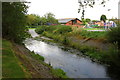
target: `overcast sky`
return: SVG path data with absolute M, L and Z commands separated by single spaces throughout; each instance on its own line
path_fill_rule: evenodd
M 30 2 L 32 2 L 28 5 L 30 6 L 28 10 L 28 14 L 37 14 L 41 16 L 42 16 L 46 13 L 50 12 L 54 14 L 57 19 L 64 18 L 79 18 L 80 20 L 81 14 L 82 13 L 78 13 L 78 11 L 79 5 L 78 0 L 26 0 Z M 102 7 L 101 5 L 97 5 L 93 8 L 87 8 L 85 14 L 85 18 L 89 18 L 93 20 L 99 20 L 101 15 L 104 14 L 108 17 L 106 18 L 118 18 L 118 1 L 120 0 L 110 0 L 110 1 L 106 3 L 106 7 Z M 108 9 L 111 9 L 109 12 Z

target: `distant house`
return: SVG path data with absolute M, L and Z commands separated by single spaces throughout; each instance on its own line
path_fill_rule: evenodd
M 104 26 L 104 22 L 102 21 L 94 21 L 93 24 L 99 26 Z
M 62 25 L 68 25 L 72 26 L 83 27 L 81 24 L 83 24 L 82 21 L 77 18 L 66 18 L 64 19 L 58 19 L 58 22 Z

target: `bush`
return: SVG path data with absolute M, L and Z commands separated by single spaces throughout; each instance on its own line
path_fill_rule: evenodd
M 38 26 L 40 27 L 36 28 L 36 30 L 35 30 L 38 34 L 42 34 L 43 32 L 47 30 L 47 26 Z
M 114 43 L 112 44 L 116 44 L 120 50 L 120 25 L 119 27 L 113 28 L 112 27 L 110 31 L 108 31 L 107 36 L 108 41 Z
M 42 34 L 44 31 L 49 32 L 60 34 L 64 34 L 65 33 L 73 31 L 71 30 L 73 29 L 69 26 L 59 25 L 55 25 L 57 26 L 41 26 L 37 28 L 36 27 L 36 31 L 38 34 Z
M 26 38 L 28 36 L 27 31 L 27 27 L 25 27 L 26 25 L 26 15 L 28 6 L 24 3 L 20 2 L 3 2 L 2 5 L 2 37 L 13 41 L 17 43 L 21 43 L 22 45 L 22 43 Z
M 73 29 L 69 26 L 58 26 L 58 27 L 55 31 L 55 33 L 63 34 L 69 32 L 73 31 L 71 30 Z
M 52 69 L 52 75 L 53 73 L 56 77 L 61 78 L 69 78 L 65 75 L 67 74 L 61 69 Z

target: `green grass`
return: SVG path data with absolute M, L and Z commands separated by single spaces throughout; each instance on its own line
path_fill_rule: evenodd
M 103 28 L 83 28 L 83 30 L 106 30 Z
M 8 78 L 20 78 L 20 79 L 21 80 L 21 78 L 27 78 L 31 78 L 31 76 L 32 75 L 28 74 L 29 70 L 26 74 L 26 71 L 23 71 L 27 69 L 26 68 L 23 64 L 22 66 L 21 63 L 15 55 L 16 54 L 13 50 L 13 47 L 11 42 L 6 40 L 2 40 L 2 77 L 3 79 L 1 80 L 6 80 Z M 49 65 L 43 62 L 44 61 L 44 57 L 39 55 L 40 54 L 35 54 L 34 52 L 30 52 L 30 54 L 32 57 L 33 58 L 37 60 L 42 64 L 43 64 L 48 67 L 50 68 L 50 73 L 57 78 L 68 78 L 66 75 L 66 74 L 63 70 L 59 69 L 54 69 Z
M 30 29 L 37 29 L 35 28 L 27 28 Z
M 94 32 L 86 31 L 82 31 L 81 30 L 80 35 L 87 38 L 92 38 L 96 39 L 99 38 L 97 39 L 104 38 L 106 37 L 106 32 Z
M 44 61 L 44 57 L 38 54 L 36 54 L 33 52 L 30 53 L 31 55 L 34 59 Z
M 106 39 L 106 36 L 107 32 L 105 31 L 86 31 L 89 30 L 97 30 L 99 28 L 78 28 L 74 27 L 72 28 L 73 30 L 70 34 L 69 32 L 70 36 L 79 36 L 85 38 L 99 39 L 104 40 Z M 101 27 L 101 29 L 102 29 L 102 28 Z
M 83 30 L 84 29 L 72 27 L 72 31 L 68 32 L 66 30 L 66 32 L 61 34 L 60 32 L 65 29 L 54 30 L 56 29 L 52 28 L 49 30 L 50 29 L 43 31 L 45 30 L 40 31 L 42 30 L 38 30 L 38 32 L 41 31 L 40 35 L 41 33 L 44 36 L 51 38 L 56 42 L 58 42 L 68 46 L 76 49 L 80 51 L 81 53 L 82 51 L 82 54 L 89 57 L 90 59 L 99 63 L 103 63 L 109 65 L 111 67 L 115 67 L 111 69 L 116 69 L 113 71 L 117 72 L 117 76 L 119 74 L 120 70 L 120 61 L 119 63 L 120 59 L 120 50 L 118 50 L 118 46 L 113 45 L 112 47 L 112 44 L 109 48 L 111 49 L 104 51 L 95 47 L 84 45 L 82 45 L 78 43 L 76 42 L 78 41 L 71 40 L 72 38 L 71 39 L 68 37 L 78 37 L 78 40 L 82 38 L 83 39 L 89 38 L 98 40 L 99 41 L 106 41 L 104 42 L 108 41 L 107 34 L 109 33 L 105 31 L 98 32 L 100 31 L 92 32 L 94 31 L 86 31 L 89 30 L 104 30 L 103 28 L 99 29 L 101 28 L 91 28 Z M 63 78 L 66 78 L 65 73 L 59 69 L 55 70 L 57 69 L 54 70 L 53 68 L 52 73 L 56 76 Z M 113 40 L 113 39 L 115 40 L 120 38 L 117 36 L 113 36 L 109 38 L 114 38 L 109 40 Z M 119 31 L 117 30 L 114 31 L 116 32 L 111 34 L 112 35 L 117 35 L 117 33 L 120 33 L 115 31 Z
M 20 63 L 16 56 L 15 55 L 14 51 L 12 49 L 12 45 L 9 41 L 5 40 L 2 40 L 2 77 L 5 78 L 25 78 L 26 76 L 26 75 L 19 63 Z
M 65 75 L 67 74 L 61 69 L 52 69 L 52 74 L 59 78 L 69 78 Z

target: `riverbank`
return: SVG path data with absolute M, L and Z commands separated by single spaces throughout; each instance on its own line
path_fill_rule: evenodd
M 115 65 L 113 66 L 107 66 L 108 69 L 106 70 L 105 68 L 98 68 L 98 65 L 103 65 L 106 63 L 102 64 L 96 63 L 98 62 L 95 58 L 92 62 L 90 59 L 90 56 L 86 57 L 86 56 L 83 52 L 83 56 L 81 52 L 81 51 L 77 49 L 74 47 L 75 49 L 71 48 L 68 44 L 64 44 L 57 41 L 56 40 L 45 37 L 43 37 L 40 33 L 40 36 L 37 35 L 36 38 L 32 39 L 27 39 L 25 42 L 26 47 L 30 50 L 32 51 L 36 51 L 34 52 L 37 53 L 45 57 L 46 60 L 44 61 L 47 63 L 51 63 L 53 67 L 57 67 L 63 69 L 67 74 L 68 75 L 72 78 L 74 77 L 77 78 L 81 77 L 86 76 L 88 77 L 88 75 L 92 77 L 93 78 L 95 78 L 97 75 L 97 78 L 100 78 L 101 77 L 100 74 L 103 75 L 102 77 L 102 79 L 104 75 L 105 78 L 105 75 L 106 71 L 111 73 L 106 73 L 109 74 L 110 76 L 114 76 L 114 77 L 118 76 L 117 78 L 119 77 L 118 74 L 119 71 L 115 71 L 119 69 L 119 67 L 118 69 Z M 35 33 L 34 29 L 31 30 L 29 30 L 29 33 L 34 36 L 35 35 L 37 34 Z M 95 74 L 88 74 L 94 71 L 94 73 L 97 73 Z M 105 57 L 109 60 L 112 57 Z M 112 74 L 111 71 L 115 73 L 116 74 Z M 58 35 L 59 34 L 54 34 L 54 36 Z M 114 59 L 115 55 L 113 55 L 113 57 Z M 84 62 L 86 64 L 81 64 Z M 114 52 L 110 52 L 112 53 L 114 54 Z M 61 37 L 58 38 L 61 39 Z M 100 54 L 103 55 L 103 53 Z M 110 54 L 109 54 L 110 56 L 112 55 Z M 92 67 L 89 66 L 91 65 Z M 86 71 L 87 68 L 87 73 Z M 97 70 L 99 69 L 100 71 Z M 104 70 L 104 69 L 105 69 L 105 73 Z M 103 73 L 100 72 L 102 71 Z M 93 59 L 92 57 L 91 59 Z M 100 60 L 99 62 L 101 62 Z M 83 77 L 85 78 L 87 77 Z M 97 55 L 97 52 L 96 53 Z M 95 69 L 92 69 L 93 68 Z M 114 70 L 111 70 L 112 69 Z
M 16 44 L 7 40 L 3 39 L 2 42 L 3 47 L 1 48 L 2 50 L 2 60 L 3 58 L 2 63 L 3 65 L 2 66 L 3 70 L 2 75 L 3 78 L 67 78 L 67 77 L 64 72 L 60 69 L 54 69 L 49 65 L 45 63 L 44 64 L 44 59 L 43 57 L 39 55 L 34 53 L 35 52 L 31 52 L 26 48 L 24 47 L 26 46 Z
M 90 57 L 93 61 L 98 61 L 96 62 L 107 64 L 112 66 L 113 65 L 117 67 L 119 67 L 120 66 L 119 63 L 119 49 L 118 51 L 115 45 L 113 45 L 106 40 L 106 32 L 88 32 L 83 30 L 82 32 L 80 28 L 76 28 L 70 29 L 70 27 L 68 26 L 62 26 L 62 27 L 58 25 L 59 26 L 42 26 L 37 28 L 36 31 L 39 34 L 43 36 L 49 37 L 50 38 L 57 42 L 58 42 L 65 45 L 76 49 L 83 53 L 85 55 Z

